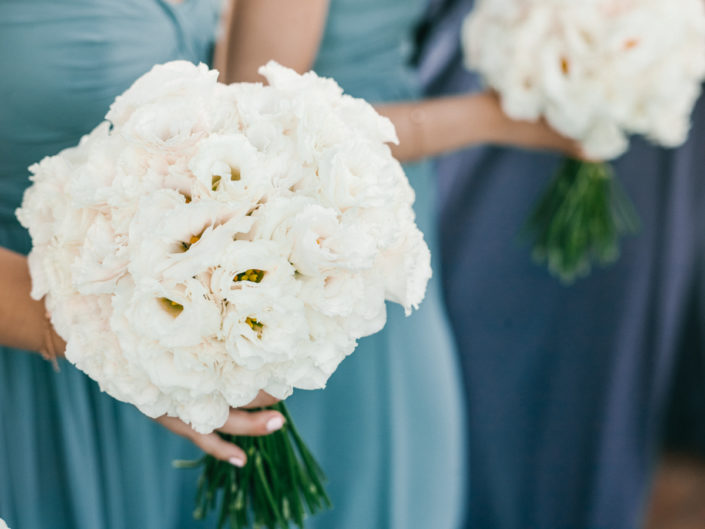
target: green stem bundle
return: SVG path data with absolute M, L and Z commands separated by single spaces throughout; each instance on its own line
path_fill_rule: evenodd
M 331 503 L 323 486 L 325 476 L 296 429 L 284 403 L 279 403 L 269 408 L 281 412 L 287 420 L 282 429 L 264 437 L 256 437 L 221 435 L 227 440 L 241 447 L 248 455 L 248 462 L 244 468 L 239 468 L 207 455 L 196 461 L 177 461 L 173 464 L 180 468 L 204 467 L 198 483 L 194 518 L 203 520 L 211 510 L 219 510 L 217 528 L 246 529 L 253 527 L 271 529 L 288 529 L 292 524 L 303 529 L 306 516 L 331 507 Z
M 635 233 L 638 229 L 638 217 L 632 203 L 619 185 L 609 164 L 600 162 L 588 162 L 569 158 L 565 160 L 554 179 L 542 196 L 530 216 L 525 227 L 525 232 L 534 239 L 533 254 L 535 260 L 540 263 L 547 263 L 549 270 L 564 282 L 571 283 L 578 277 L 587 275 L 594 264 L 606 265 L 615 261 L 619 254 L 619 241 L 622 236 Z

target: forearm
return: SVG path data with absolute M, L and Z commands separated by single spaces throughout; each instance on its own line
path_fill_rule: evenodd
M 221 81 L 226 83 L 262 81 L 257 72 L 258 68 L 270 60 L 274 60 L 301 73 L 308 71 L 312 67 L 322 36 L 328 9 L 328 0 L 305 0 L 297 2 L 281 0 L 236 0 L 226 21 L 224 38 L 220 45 L 219 63 L 222 69 Z
M 391 119 L 397 130 L 399 145 L 391 147 L 394 154 L 402 163 L 439 155 L 447 152 L 480 144 L 497 144 L 535 150 L 548 150 L 581 156 L 579 145 L 572 140 L 560 136 L 543 122 L 532 123 L 512 120 L 502 111 L 500 103 L 495 95 L 488 92 L 410 102 L 376 105 L 378 111 Z
M 474 94 L 408 102 L 376 105 L 377 110 L 391 120 L 395 125 L 399 139 L 399 145 L 391 147 L 396 158 L 404 162 L 416 160 L 440 154 L 480 143 L 497 141 L 498 130 L 501 124 L 501 117 L 490 100 L 492 96 L 485 94 Z
M 0 345 L 41 353 L 46 357 L 52 357 L 63 352 L 64 345 L 60 338 L 54 333 L 47 318 L 44 302 L 35 300 L 30 297 L 31 281 L 26 257 L 6 249 L 0 247 L 0 291 L 2 295 L 0 299 Z

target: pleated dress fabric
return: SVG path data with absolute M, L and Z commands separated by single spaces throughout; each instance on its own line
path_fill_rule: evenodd
M 192 519 L 197 472 L 172 469 L 172 459 L 198 457 L 197 448 L 151 421 L 130 405 L 116 401 L 99 390 L 98 385 L 65 361 L 59 361 L 59 372 L 36 354 L 0 347 L 0 515 L 12 529 L 194 529 L 206 526 Z M 101 121 L 113 99 L 155 64 L 177 59 L 208 61 L 211 55 L 221 3 L 210 0 L 187 0 L 179 6 L 157 0 L 0 0 L 0 245 L 25 254 L 30 248 L 29 236 L 13 216 L 29 183 L 27 166 L 74 144 Z

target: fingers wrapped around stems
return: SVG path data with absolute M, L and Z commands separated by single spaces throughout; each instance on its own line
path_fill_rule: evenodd
M 282 428 L 286 420 L 280 412 L 275 410 L 268 410 L 250 411 L 243 409 L 231 409 L 225 423 L 216 431 L 206 434 L 199 433 L 178 418 L 166 416 L 158 417 L 157 421 L 171 431 L 188 439 L 207 454 L 217 459 L 228 462 L 242 468 L 247 462 L 247 454 L 238 446 L 226 440 L 218 432 L 235 436 L 262 436 L 270 434 Z M 247 407 L 260 407 L 277 401 L 271 397 L 263 393 Z

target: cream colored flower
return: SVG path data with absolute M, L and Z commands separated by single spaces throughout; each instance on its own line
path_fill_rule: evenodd
M 468 67 L 477 70 L 491 87 L 501 94 L 504 111 L 512 118 L 534 120 L 542 116 L 558 131 L 583 143 L 586 153 L 593 158 L 613 159 L 628 149 L 628 135 L 639 134 L 670 148 L 685 141 L 690 124 L 690 115 L 705 76 L 705 4 L 700 0 L 581 0 L 480 0 L 464 24 L 463 35 Z
M 225 422 L 229 408 L 248 404 L 261 389 L 283 399 L 296 388 L 321 389 L 342 360 L 354 350 L 358 338 L 380 331 L 386 321 L 386 300 L 398 301 L 408 310 L 420 302 L 430 275 L 428 250 L 413 221 L 413 191 L 385 142 L 396 141 L 393 126 L 364 101 L 345 96 L 334 81 L 309 74 L 301 76 L 272 62 L 263 70 L 271 85 L 249 84 L 225 86 L 216 83 L 217 73 L 182 61 L 155 67 L 114 102 L 104 122 L 74 147 L 31 167 L 33 182 L 17 215 L 35 243 L 28 260 L 33 280 L 32 297 L 44 298 L 55 329 L 67 341 L 66 358 L 98 382 L 103 390 L 154 417 L 166 414 L 179 417 L 200 432 L 210 432 Z

